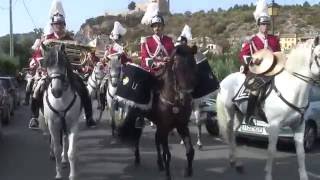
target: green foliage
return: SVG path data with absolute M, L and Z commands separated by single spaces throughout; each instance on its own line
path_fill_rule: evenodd
M 240 65 L 238 58 L 238 51 L 236 50 L 233 52 L 228 54 L 218 55 L 209 54 L 207 55 L 208 59 L 208 61 L 213 71 L 216 76 L 220 81 L 225 78 L 228 74 L 238 71 L 239 71 Z
M 9 57 L 9 56 L 4 54 L 0 54 L 0 74 L 3 75 L 15 75 L 19 65 L 19 59 L 17 57 L 13 58 Z
M 136 3 L 133 1 L 131 1 L 128 5 L 128 9 L 130 10 L 134 10 L 136 6 Z

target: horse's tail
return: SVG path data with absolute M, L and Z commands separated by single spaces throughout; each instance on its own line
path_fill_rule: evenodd
M 228 137 L 227 133 L 228 125 L 229 121 L 228 121 L 226 105 L 221 96 L 223 95 L 219 92 L 217 96 L 216 102 L 217 120 L 218 120 L 219 132 L 223 139 L 228 143 Z

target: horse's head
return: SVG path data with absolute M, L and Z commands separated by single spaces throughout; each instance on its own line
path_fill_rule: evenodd
M 104 73 L 104 66 L 102 62 L 100 62 L 96 63 L 96 64 L 93 71 L 95 78 L 97 84 L 100 85 L 102 80 L 103 79 L 105 74 Z
M 318 35 L 314 40 L 313 42 L 311 58 L 310 67 L 311 72 L 314 77 L 319 78 L 320 72 L 320 40 Z
M 46 67 L 47 71 L 50 81 L 50 85 L 52 94 L 57 98 L 61 97 L 63 92 L 68 86 L 67 72 L 69 71 L 71 67 L 66 55 L 65 51 L 65 47 L 62 43 L 62 45 L 56 45 L 51 47 L 47 47 L 43 45 L 42 50 L 43 48 L 44 60 L 43 58 L 44 64 L 45 68 Z
M 114 55 L 109 57 L 110 61 L 109 59 L 109 68 L 110 78 L 109 80 L 114 88 L 115 86 L 116 88 L 118 81 L 119 83 L 121 71 L 121 66 L 120 55 Z
M 175 90 L 181 93 L 191 93 L 196 83 L 196 63 L 194 55 L 195 55 L 197 51 L 197 47 L 196 46 L 190 47 L 186 45 L 180 45 L 178 46 L 177 46 L 173 53 L 169 62 L 166 66 L 166 73 L 164 74 L 164 78 L 168 80 L 171 79 L 174 84 L 172 84 Z

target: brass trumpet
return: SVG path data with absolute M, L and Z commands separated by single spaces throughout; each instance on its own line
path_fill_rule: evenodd
M 48 46 L 53 46 L 58 44 L 64 44 L 65 46 L 65 51 L 69 60 L 70 60 L 70 63 L 75 66 L 82 66 L 86 64 L 87 58 L 87 54 L 96 51 L 96 48 L 88 45 L 81 44 L 76 41 L 68 40 L 47 40 L 43 43 Z

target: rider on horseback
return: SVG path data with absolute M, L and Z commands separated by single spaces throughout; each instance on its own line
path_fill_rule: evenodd
M 258 2 L 254 15 L 256 22 L 258 26 L 259 32 L 251 37 L 248 41 L 243 44 L 240 54 L 240 61 L 242 65 L 241 71 L 247 75 L 246 79 L 247 85 L 246 87 L 250 89 L 250 93 L 248 101 L 247 112 L 245 122 L 250 123 L 253 118 L 252 116 L 255 114 L 256 108 L 258 102 L 258 98 L 261 92 L 261 88 L 256 88 L 253 86 L 261 86 L 261 83 L 258 83 L 257 79 L 258 75 L 256 74 L 263 74 L 267 72 L 256 73 L 249 71 L 251 66 L 252 67 L 256 65 L 261 65 L 261 62 L 252 62 L 252 55 L 258 51 L 264 49 L 266 49 L 272 52 L 276 52 L 281 51 L 278 37 L 267 33 L 270 26 L 270 17 L 268 14 L 267 3 L 263 0 Z M 259 75 L 259 79 L 263 81 L 262 83 L 265 81 L 264 78 Z
M 127 30 L 117 21 L 116 22 L 115 20 L 113 29 L 109 37 L 112 41 L 112 44 L 111 44 L 107 47 L 104 55 L 105 59 L 109 59 L 107 58 L 113 55 L 120 55 L 121 63 L 123 65 L 128 62 L 132 62 L 133 61 L 129 58 L 128 58 L 123 46 L 121 42 L 122 41 L 122 37 L 126 34 Z
M 47 35 L 46 35 L 43 41 L 43 43 L 45 43 L 51 40 L 73 40 L 73 38 L 67 33 L 66 32 L 65 28 L 66 26 L 64 12 L 62 7 L 57 4 L 50 10 L 52 10 L 51 15 L 52 13 L 51 20 L 51 27 L 53 31 L 54 32 Z M 89 96 L 88 91 L 85 85 L 82 80 L 78 75 L 74 74 L 75 78 L 79 80 L 75 82 L 72 82 L 75 87 L 74 89 L 75 89 L 81 98 L 82 103 L 84 107 L 85 115 L 88 128 L 89 127 L 94 127 L 95 123 L 92 117 L 92 109 L 91 100 Z M 39 124 L 38 117 L 39 113 L 37 109 L 36 108 L 32 108 L 32 117 L 29 124 L 29 128 L 35 129 L 39 128 Z M 41 105 L 43 95 L 45 88 L 39 88 L 39 92 L 34 92 L 34 97 L 32 98 L 31 107 L 35 106 L 36 104 Z M 43 83 L 46 88 L 47 83 Z M 40 51 L 40 47 L 36 50 Z
M 154 34 L 152 36 L 144 37 L 141 38 L 141 61 L 140 63 L 141 67 L 148 71 L 152 74 L 156 76 L 160 75 L 161 74 L 161 70 L 165 63 L 169 61 L 171 55 L 174 49 L 174 44 L 172 38 L 163 34 L 164 29 L 165 25 L 164 18 L 160 15 L 157 12 L 151 19 L 149 23 L 151 27 Z M 143 117 L 141 117 L 136 120 L 136 127 L 143 127 L 144 125 L 144 121 Z

